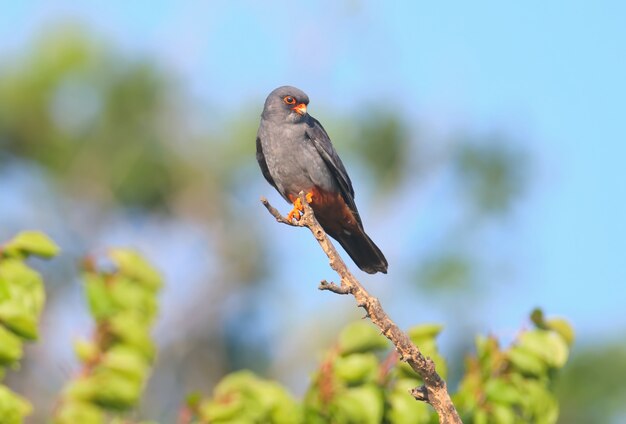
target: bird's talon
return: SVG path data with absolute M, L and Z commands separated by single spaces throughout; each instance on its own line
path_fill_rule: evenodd
M 296 198 L 296 199 L 293 203 L 293 208 L 289 213 L 287 217 L 289 221 L 296 219 L 296 221 L 299 221 L 302 213 L 304 209 L 301 202 L 300 198 Z

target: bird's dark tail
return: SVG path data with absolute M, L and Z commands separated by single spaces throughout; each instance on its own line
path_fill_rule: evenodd
M 329 234 L 338 241 L 359 268 L 365 272 L 372 274 L 379 272 L 387 274 L 388 262 L 381 251 L 359 225 L 349 233 L 342 231 L 337 234 Z

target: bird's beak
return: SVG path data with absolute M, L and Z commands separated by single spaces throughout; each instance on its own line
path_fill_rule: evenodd
M 305 115 L 307 110 L 307 108 L 306 104 L 302 103 L 301 103 L 296 106 L 292 108 L 292 109 L 300 115 Z

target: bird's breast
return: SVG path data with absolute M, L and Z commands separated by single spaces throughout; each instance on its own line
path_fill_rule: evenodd
M 297 125 L 287 125 L 266 131 L 270 136 L 261 140 L 268 169 L 279 189 L 284 196 L 295 195 L 301 191 L 310 189 L 315 186 L 327 191 L 334 192 L 338 191 L 336 182 L 326 164 L 311 141 L 306 136 L 306 132 Z

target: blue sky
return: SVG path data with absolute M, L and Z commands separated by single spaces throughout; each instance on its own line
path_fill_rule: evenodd
M 521 244 L 520 280 L 533 283 L 495 294 L 504 300 L 501 312 L 514 328 L 532 304 L 569 318 L 587 338 L 625 332 L 626 315 L 621 312 L 626 294 L 626 174 L 624 167 L 626 140 L 623 103 L 626 98 L 626 26 L 626 3 L 616 1 L 504 2 L 383 2 L 348 0 L 312 2 L 109 2 L 105 5 L 64 1 L 7 3 L 0 15 L 0 54 L 14 53 L 45 26 L 65 21 L 79 21 L 132 54 L 151 54 L 177 71 L 198 95 L 209 97 L 226 111 L 255 106 L 241 103 L 252 98 L 262 99 L 274 87 L 288 83 L 304 88 L 312 99 L 311 112 L 318 105 L 349 114 L 365 102 L 398 102 L 405 117 L 419 116 L 436 130 L 465 127 L 473 131 L 499 130 L 518 135 L 526 143 L 534 158 L 531 192 L 516 215 L 515 242 Z

